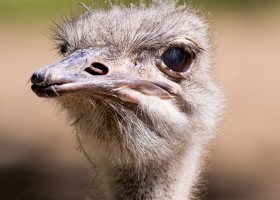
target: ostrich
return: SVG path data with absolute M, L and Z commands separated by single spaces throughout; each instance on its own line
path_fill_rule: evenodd
M 92 165 L 96 172 L 91 184 L 89 195 L 86 199 L 99 200 L 183 200 L 192 199 L 193 189 L 197 183 L 201 164 L 200 160 L 205 151 L 205 146 L 215 135 L 215 130 L 222 112 L 222 101 L 220 89 L 216 85 L 211 74 L 212 65 L 211 61 L 212 53 L 211 41 L 207 21 L 195 10 L 186 5 L 180 6 L 173 2 L 161 2 L 146 6 L 142 5 L 128 7 L 114 5 L 108 10 L 97 9 L 93 10 L 83 5 L 85 12 L 78 17 L 63 18 L 62 24 L 58 24 L 54 30 L 54 39 L 60 52 L 64 56 L 62 60 L 38 70 L 31 76 L 32 90 L 40 97 L 52 98 L 61 109 L 65 110 L 70 119 L 74 121 L 73 125 L 80 148 Z

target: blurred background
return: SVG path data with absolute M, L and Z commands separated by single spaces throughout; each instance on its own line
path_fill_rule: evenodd
M 213 145 L 209 163 L 208 173 L 205 173 L 205 188 L 200 196 L 208 200 L 280 200 L 280 194 L 280 53 L 280 0 L 194 0 L 189 3 L 211 15 L 209 19 L 216 33 L 216 50 L 215 67 L 216 79 L 223 88 L 227 99 L 227 110 L 224 121 L 220 129 L 220 135 L 218 139 Z M 30 89 L 30 83 L 27 83 L 32 73 L 37 69 L 50 64 L 60 58 L 54 50 L 54 45 L 47 37 L 52 19 L 60 19 L 60 14 L 77 13 L 82 11 L 76 0 L 0 0 L 0 141 L 0 200 L 75 200 L 83 198 L 89 181 L 90 171 L 88 163 L 78 151 L 74 133 L 62 114 L 58 114 L 46 99 L 39 99 Z M 87 5 L 106 7 L 106 2 L 95 0 L 82 0 Z

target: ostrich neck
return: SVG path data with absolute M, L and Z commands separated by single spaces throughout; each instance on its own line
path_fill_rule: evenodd
M 185 150 L 180 158 L 165 162 L 160 165 L 151 167 L 147 166 L 138 168 L 116 165 L 101 170 L 96 179 L 95 186 L 99 185 L 99 192 L 102 196 L 97 197 L 95 192 L 95 197 L 92 197 L 92 200 L 98 199 L 99 200 L 142 200 L 189 200 L 191 196 L 191 191 L 199 171 L 198 168 L 200 153 L 199 149 L 193 146 Z

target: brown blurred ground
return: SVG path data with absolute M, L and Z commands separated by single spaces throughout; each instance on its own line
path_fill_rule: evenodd
M 280 200 L 280 107 L 280 25 L 280 16 L 256 15 L 241 15 L 216 17 L 216 25 L 218 43 L 217 47 L 216 68 L 217 79 L 224 88 L 227 99 L 227 113 L 221 130 L 220 142 L 217 142 L 209 171 L 209 192 L 206 198 L 210 200 Z M 75 136 L 62 115 L 58 115 L 47 100 L 37 98 L 31 91 L 27 81 L 34 71 L 59 59 L 52 50 L 53 46 L 41 32 L 47 32 L 47 28 L 43 26 L 31 29 L 25 26 L 13 27 L 7 25 L 0 28 L 0 58 L 1 62 L 0 87 L 0 199 L 11 200 L 17 199 L 40 200 L 68 200 L 81 199 L 86 189 L 90 174 L 88 165 L 84 158 L 76 150 Z

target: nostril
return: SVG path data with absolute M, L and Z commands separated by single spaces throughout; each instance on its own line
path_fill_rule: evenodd
M 109 71 L 109 69 L 104 65 L 100 63 L 93 63 L 91 66 L 86 68 L 85 71 L 92 75 L 106 75 Z

